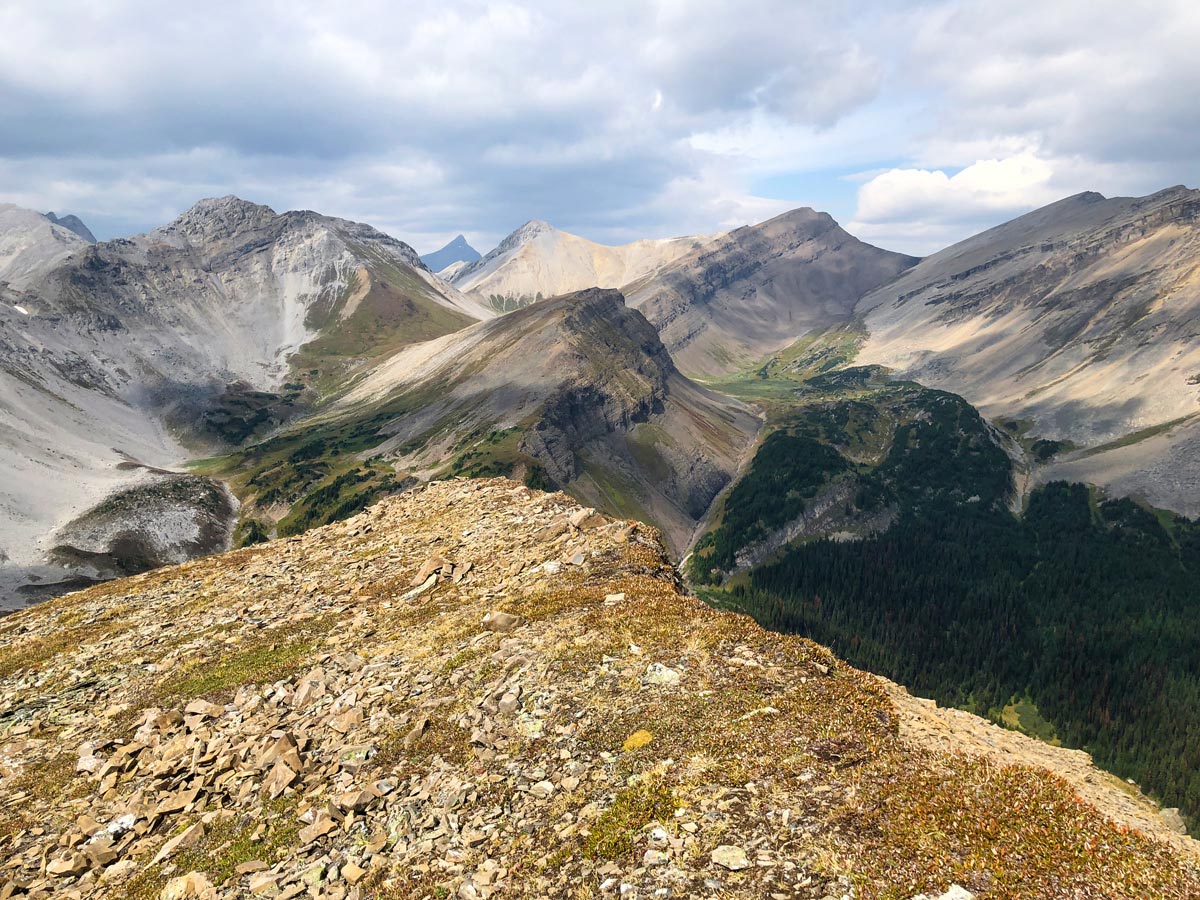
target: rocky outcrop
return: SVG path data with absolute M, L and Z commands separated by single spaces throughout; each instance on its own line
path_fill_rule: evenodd
M 666 552 L 653 531 L 502 480 L 441 482 L 384 502 L 350 520 L 281 541 L 89 589 L 0 620 L 0 892 L 24 897 L 396 897 L 683 897 L 976 896 L 1189 898 L 1200 886 L 1188 844 L 1165 844 L 1150 823 L 1106 818 L 1053 773 L 1054 747 L 1036 767 L 1006 765 L 914 734 L 883 685 L 802 638 L 767 634 L 744 616 L 712 610 L 682 594 Z
M 740 456 L 760 424 L 743 404 L 709 392 L 680 375 L 657 334 L 641 314 L 626 307 L 619 291 L 593 289 L 545 301 L 473 327 L 450 337 L 406 350 L 368 375 L 333 410 L 342 431 L 358 422 L 376 422 L 381 443 L 366 452 L 387 456 L 399 469 L 437 474 L 454 455 L 488 454 L 488 436 L 517 431 L 520 453 L 541 465 L 553 482 L 594 507 L 643 518 L 663 528 L 672 547 L 681 551 L 713 499 L 735 474 Z
M 896 505 L 887 506 L 882 509 L 868 513 L 857 511 L 847 512 L 848 506 L 852 503 L 859 486 L 853 479 L 833 482 L 811 499 L 798 517 L 739 550 L 735 554 L 736 568 L 729 577 L 748 570 L 761 563 L 786 546 L 806 538 L 826 536 L 834 540 L 844 540 L 864 538 L 887 530 L 895 520 L 899 511 Z
M 49 558 L 53 563 L 100 580 L 131 575 L 229 549 L 238 503 L 222 483 L 201 476 L 146 472 L 142 482 L 120 490 L 55 532 Z

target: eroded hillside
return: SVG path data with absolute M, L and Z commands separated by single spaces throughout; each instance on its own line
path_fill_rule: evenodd
M 305 535 L 99 586 L 17 614 L 0 623 L 0 874 L 3 895 L 102 897 L 595 897 L 906 897 L 947 892 L 953 882 L 981 897 L 1189 897 L 1200 891 L 1194 856 L 1181 838 L 1172 846 L 1101 816 L 1057 776 L 931 745 L 889 698 L 887 687 L 806 640 L 763 632 L 746 617 L 714 611 L 683 594 L 657 534 L 640 524 L 607 519 L 566 500 L 499 479 L 435 483 Z
M 282 213 L 232 197 L 201 201 L 169 224 L 142 235 L 92 244 L 32 211 L 0 206 L 0 606 L 74 574 L 91 578 L 103 573 L 87 565 L 66 571 L 43 563 L 67 539 L 59 530 L 119 490 L 164 490 L 160 475 L 194 455 L 228 449 L 302 414 L 344 378 L 406 345 L 454 331 L 492 313 L 433 276 L 409 246 L 368 226 L 304 211 Z M 139 544 L 160 543 L 164 536 L 137 528 Z M 189 529 L 203 530 L 206 513 L 201 509 Z M 120 549 L 107 546 L 91 548 L 110 556 Z
M 1196 497 L 1200 478 L 1194 442 L 1200 397 L 1196 387 L 1200 358 L 1197 340 L 1200 306 L 1196 262 L 1200 239 L 1200 193 L 1178 186 L 1141 198 L 1106 198 L 1093 192 L 1072 196 L 963 241 L 927 258 L 899 278 L 864 297 L 856 309 L 870 334 L 856 361 L 887 366 L 928 386 L 957 391 L 989 417 L 1020 420 L 1031 435 L 1059 443 L 1063 453 L 1039 474 L 1043 480 L 1065 477 L 1084 480 L 1193 516 L 1200 512 Z

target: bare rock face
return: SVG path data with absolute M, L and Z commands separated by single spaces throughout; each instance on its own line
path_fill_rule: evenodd
M 928 385 L 956 391 L 989 416 L 1028 421 L 1031 435 L 1070 443 L 1079 449 L 1041 470 L 1039 477 L 1084 480 L 1143 496 L 1157 505 L 1196 515 L 1200 472 L 1192 445 L 1200 401 L 1200 283 L 1195 276 L 1195 260 L 1200 251 L 1200 192 L 1177 187 L 1143 198 L 1106 198 L 1092 192 L 1068 198 L 943 250 L 863 299 L 857 308 L 871 334 L 856 362 L 883 364 Z M 1154 438 L 1152 442 L 1121 448 L 1137 437 Z
M 52 562 L 99 579 L 121 577 L 229 549 L 238 503 L 224 485 L 211 479 L 191 475 L 147 474 L 142 482 L 116 492 L 56 532 L 49 555 Z
M 1185 837 L 1131 831 L 1118 806 L 1108 819 L 1053 773 L 1060 750 L 1047 746 L 1039 768 L 997 765 L 974 748 L 914 732 L 880 683 L 803 638 L 764 632 L 745 616 L 713 610 L 682 593 L 671 560 L 651 529 L 584 510 L 566 498 L 497 479 L 440 482 L 386 501 L 344 522 L 279 541 L 91 588 L 0 619 L 0 893 L 31 898 L 238 897 L 412 898 L 675 897 L 986 896 L 998 885 L 1017 885 L 1022 898 L 1077 896 L 1187 898 L 1200 891 L 1195 852 Z M 520 620 L 513 630 L 491 630 L 499 612 Z M 1126 793 L 1096 777 L 1091 796 Z M 407 588 L 430 563 L 433 547 L 438 561 L 416 591 Z
M 0 203 L 0 282 L 19 289 L 72 254 L 86 247 L 88 242 L 73 231 L 36 212 L 7 203 Z
M 769 353 L 789 345 L 809 331 L 850 320 L 854 306 L 862 296 L 916 263 L 917 259 L 866 245 L 842 230 L 829 215 L 805 208 L 789 212 L 763 223 L 734 230 L 674 261 L 660 271 L 623 287 L 630 305 L 640 310 L 657 329 L 679 367 L 687 374 L 716 375 L 744 369 Z
M 44 217 L 54 224 L 63 227 L 82 238 L 89 243 L 96 243 L 97 239 L 83 221 L 77 216 L 73 214 L 67 214 L 61 217 L 52 212 L 46 212 Z

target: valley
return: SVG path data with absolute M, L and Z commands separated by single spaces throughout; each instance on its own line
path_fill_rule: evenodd
M 203 201 L 168 226 L 135 238 L 96 244 L 36 213 L 7 211 L 0 327 L 5 385 L 0 435 L 5 546 L 0 581 L 10 608 L 86 584 L 330 526 L 433 480 L 506 477 L 536 490 L 563 491 L 591 509 L 656 525 L 691 586 L 710 603 L 749 613 L 770 630 L 800 633 L 937 701 L 1088 752 L 1193 823 L 1200 805 L 1195 659 L 1200 538 L 1192 464 L 1200 403 L 1193 378 L 1195 284 L 1186 266 L 1196 226 L 1193 192 L 1175 189 L 1140 200 L 1075 196 L 921 260 L 862 244 L 826 215 L 805 209 L 723 234 L 605 247 L 533 221 L 475 260 L 457 238 L 439 277 L 405 244 L 364 226 L 307 212 L 280 213 L 233 198 Z
M 773 411 L 767 436 L 683 565 L 701 597 L 718 606 L 749 613 L 767 628 L 810 636 L 866 669 L 887 675 L 918 693 L 1039 736 L 1089 750 L 1101 765 L 1134 780 L 1167 805 L 1194 811 L 1200 798 L 1192 736 L 1200 726 L 1200 683 L 1194 675 L 1195 648 L 1199 643 L 1200 521 L 1106 494 L 1093 487 L 1046 478 L 1009 430 L 990 424 L 959 396 L 886 377 L 878 367 L 850 367 L 796 379 L 770 374 L 787 368 L 770 365 L 727 383 L 728 389 L 764 399 Z M 1018 492 L 1018 465 L 1030 465 L 1037 485 L 1023 499 Z

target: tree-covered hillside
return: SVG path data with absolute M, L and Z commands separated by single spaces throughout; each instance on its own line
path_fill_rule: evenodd
M 1000 439 L 971 407 L 957 397 L 908 384 L 800 405 L 763 444 L 742 481 L 731 491 L 721 522 L 701 540 L 688 568 L 694 583 L 726 586 L 706 589 L 713 600 L 745 610 L 771 629 L 808 635 L 861 667 L 892 677 L 920 693 L 1091 751 L 1100 765 L 1138 781 L 1146 790 L 1194 817 L 1200 812 L 1200 523 L 1141 506 L 1128 499 L 1107 499 L 1082 484 L 1051 483 L 1033 491 L 1020 516 L 1011 511 L 1013 465 Z M 816 526 L 745 569 L 735 560 L 806 511 Z M 894 510 L 885 527 L 848 536 L 882 507 Z M 822 496 L 839 498 L 837 514 L 818 513 Z

